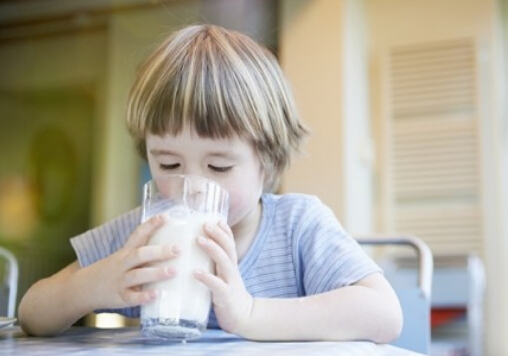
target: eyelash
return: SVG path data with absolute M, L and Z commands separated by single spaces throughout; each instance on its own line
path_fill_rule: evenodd
M 171 170 L 175 169 L 179 167 L 179 164 L 168 164 L 170 165 L 164 164 L 160 164 L 160 168 L 163 170 Z
M 217 173 L 224 173 L 230 171 L 232 168 L 232 166 L 218 167 L 210 165 L 208 167 L 212 170 Z
M 208 168 L 217 173 L 224 173 L 232 169 L 232 166 L 218 167 L 210 165 L 208 165 Z M 172 170 L 176 169 L 181 165 L 178 163 L 174 164 L 168 164 L 170 165 L 161 164 L 160 167 L 163 170 Z

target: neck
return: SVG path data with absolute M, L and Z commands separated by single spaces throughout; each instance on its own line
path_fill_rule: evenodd
M 252 243 L 257 233 L 259 228 L 262 210 L 261 199 L 253 210 L 249 212 L 247 216 L 242 220 L 242 222 L 235 225 L 232 229 L 234 235 L 237 254 L 239 262 L 241 260 Z

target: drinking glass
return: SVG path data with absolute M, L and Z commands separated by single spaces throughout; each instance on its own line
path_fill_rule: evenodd
M 167 218 L 165 224 L 154 233 L 148 243 L 152 245 L 177 245 L 180 251 L 180 255 L 168 261 L 153 263 L 157 266 L 170 266 L 176 271 L 176 275 L 170 279 L 145 285 L 144 288 L 159 290 L 157 300 L 141 306 L 141 327 L 144 335 L 174 340 L 186 340 L 198 338 L 206 328 L 211 305 L 211 293 L 207 287 L 193 277 L 193 272 L 196 268 L 213 273 L 214 265 L 211 259 L 196 243 L 196 239 L 199 235 L 204 236 L 202 229 L 205 223 L 217 223 L 220 219 L 227 220 L 229 201 L 228 193 L 216 182 L 206 178 L 194 175 L 168 175 L 146 183 L 143 188 L 142 215 L 142 222 L 157 214 L 166 214 Z

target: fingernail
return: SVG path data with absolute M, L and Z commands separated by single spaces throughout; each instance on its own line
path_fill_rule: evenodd
M 207 243 L 207 239 L 206 238 L 202 236 L 198 236 L 197 241 L 200 244 L 205 245 Z
M 158 296 L 158 290 L 154 289 L 156 290 L 148 290 L 147 292 L 148 298 L 149 300 L 153 300 L 157 298 Z
M 153 223 L 158 224 L 163 223 L 166 219 L 164 215 L 162 214 L 158 214 L 160 215 L 156 215 L 151 219 Z
M 165 267 L 164 269 L 164 273 L 168 276 L 172 276 L 174 275 L 174 271 L 169 267 Z
M 171 245 L 171 253 L 176 256 L 179 255 L 180 251 L 180 248 L 179 247 L 175 245 Z

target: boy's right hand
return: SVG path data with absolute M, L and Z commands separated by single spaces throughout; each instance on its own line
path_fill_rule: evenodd
M 152 266 L 151 263 L 169 260 L 178 256 L 179 252 L 176 246 L 168 245 L 163 246 L 147 245 L 149 239 L 165 222 L 164 215 L 155 216 L 138 226 L 121 249 L 109 256 L 80 271 L 88 273 L 91 281 L 91 293 L 88 297 L 92 310 L 107 308 L 120 308 L 136 306 L 152 301 L 157 297 L 157 290 L 143 290 L 142 286 L 147 283 L 159 281 L 173 277 L 175 272 L 172 268 L 161 266 Z

